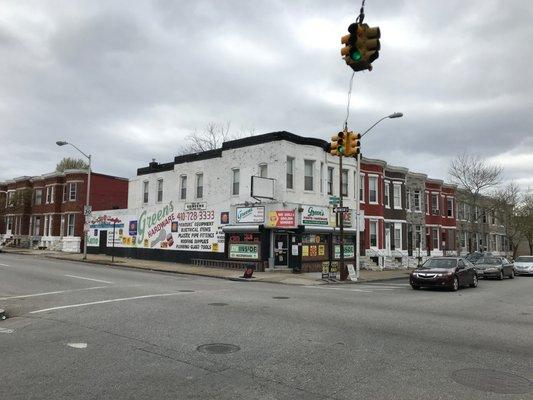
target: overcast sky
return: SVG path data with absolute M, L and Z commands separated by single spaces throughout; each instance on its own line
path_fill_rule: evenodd
M 230 122 L 233 133 L 254 131 L 258 134 L 281 130 L 327 140 L 341 128 L 346 114 L 346 98 L 351 71 L 340 57 L 340 39 L 357 14 L 361 1 L 145 0 L 71 0 L 0 0 L 0 181 L 24 175 L 35 175 L 51 172 L 63 156 L 77 156 L 75 149 L 55 146 L 56 139 L 71 141 L 93 156 L 95 171 L 129 177 L 153 158 L 161 162 L 171 161 L 187 134 L 212 122 Z M 506 178 L 515 180 L 522 188 L 533 187 L 533 2 L 526 0 L 446 0 L 366 0 L 366 22 L 381 29 L 381 52 L 372 72 L 356 73 L 348 126 L 361 132 L 382 116 L 398 111 L 404 112 L 404 118 L 384 121 L 363 140 L 363 155 L 446 179 L 449 162 L 460 151 L 474 152 L 504 166 Z

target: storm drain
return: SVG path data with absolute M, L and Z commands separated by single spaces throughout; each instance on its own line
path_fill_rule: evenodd
M 473 388 L 481 391 L 505 394 L 520 394 L 527 393 L 533 389 L 530 381 L 526 378 L 510 373 L 488 369 L 474 368 L 455 370 L 451 375 L 452 379 L 456 382 L 465 386 Z
M 204 353 L 211 354 L 228 354 L 236 352 L 240 350 L 240 347 L 235 345 L 230 344 L 218 343 L 213 343 L 211 344 L 205 344 L 197 347 L 197 351 Z
M 185 290 L 178 290 L 178 292 L 196 292 L 193 290 L 189 290 L 183 289 Z
M 207 305 L 214 306 L 226 306 L 229 304 L 225 303 L 221 303 L 223 302 L 218 303 L 214 302 L 216 303 L 210 303 Z
M 282 296 L 274 296 L 273 299 L 290 299 L 290 297 Z

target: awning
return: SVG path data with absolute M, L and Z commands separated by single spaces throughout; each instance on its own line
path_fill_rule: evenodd
M 259 232 L 260 228 L 264 225 L 227 225 L 222 227 L 222 231 L 225 232 L 232 233 L 232 232 L 236 233 L 243 232 Z
M 317 233 L 334 233 L 339 234 L 340 232 L 340 228 L 338 227 L 324 226 L 304 226 L 304 232 Z M 353 234 L 353 235 L 357 234 L 357 230 L 354 228 L 345 228 L 347 227 L 343 228 L 344 234 Z

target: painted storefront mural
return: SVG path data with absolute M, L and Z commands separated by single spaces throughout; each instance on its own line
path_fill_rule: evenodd
M 118 217 L 122 222 L 120 226 L 116 223 L 115 247 L 135 247 L 171 250 L 211 252 L 224 253 L 224 234 L 221 229 L 221 221 L 225 220 L 228 212 L 212 209 L 199 209 L 197 204 L 191 207 L 186 206 L 184 211 L 176 210 L 172 201 L 167 204 L 138 209 L 134 209 L 99 212 L 93 212 L 93 218 L 90 222 L 90 228 L 93 235 L 88 242 L 88 246 L 99 246 L 99 230 L 107 230 L 108 243 L 112 238 L 113 224 L 109 222 L 109 218 Z M 128 229 L 124 229 L 126 223 Z

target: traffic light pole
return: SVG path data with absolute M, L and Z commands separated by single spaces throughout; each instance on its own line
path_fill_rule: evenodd
M 360 183 L 361 179 L 361 159 L 362 155 L 357 153 L 357 164 L 356 173 L 357 179 L 355 183 L 356 189 L 356 214 L 355 218 L 356 222 L 356 236 L 355 259 L 355 266 L 357 272 L 360 265 L 360 230 L 359 228 L 361 223 L 360 220 L 360 193 L 361 187 Z
M 338 212 L 336 216 L 339 222 L 340 234 L 340 257 L 339 262 L 340 280 L 343 281 L 347 280 L 348 274 L 344 262 L 344 213 Z M 339 204 L 341 210 L 343 206 L 343 182 L 342 175 L 343 175 L 342 160 L 343 158 L 341 154 L 339 157 L 339 199 L 340 197 Z

